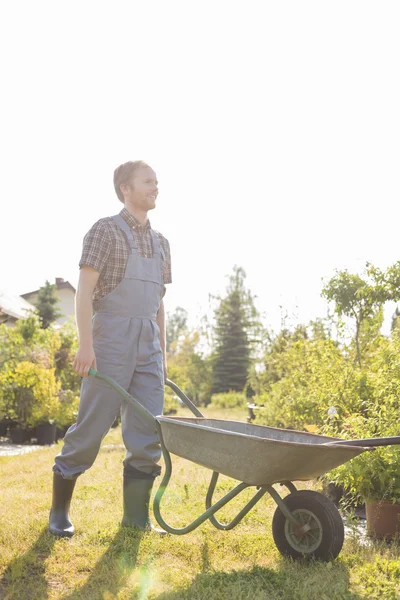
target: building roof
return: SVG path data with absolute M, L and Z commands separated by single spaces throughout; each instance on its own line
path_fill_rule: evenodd
M 70 289 L 75 294 L 76 290 L 68 281 L 64 281 L 64 279 L 62 278 L 55 278 L 55 283 L 57 290 L 66 289 Z M 27 299 L 34 295 L 38 294 L 39 290 L 39 289 L 27 293 L 21 294 L 21 298 Z
M 35 307 L 30 303 L 20 296 L 6 291 L 0 291 L 0 314 L 4 314 L 10 317 L 17 319 L 28 317 L 29 311 L 34 311 Z

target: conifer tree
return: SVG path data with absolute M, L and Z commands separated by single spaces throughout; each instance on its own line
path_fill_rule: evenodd
M 46 281 L 44 286 L 42 286 L 39 290 L 37 299 L 35 303 L 40 320 L 42 329 L 46 329 L 56 320 L 61 316 L 61 313 L 57 306 L 59 302 L 56 292 L 56 286 Z
M 246 385 L 249 368 L 251 361 L 251 347 L 257 327 L 258 314 L 255 308 L 253 298 L 250 291 L 246 289 L 244 283 L 246 274 L 243 268 L 235 266 L 229 280 L 227 295 L 223 298 L 219 298 L 219 305 L 215 312 L 214 340 L 215 344 L 212 365 L 212 392 L 217 393 L 231 390 L 242 391 Z

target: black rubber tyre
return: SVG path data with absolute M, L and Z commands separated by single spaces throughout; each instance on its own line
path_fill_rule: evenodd
M 336 507 L 331 500 L 319 493 L 308 490 L 300 490 L 285 497 L 284 502 L 287 507 L 302 525 L 308 524 L 311 529 L 299 537 L 296 533 L 296 527 L 290 520 L 286 518 L 278 507 L 274 514 L 272 525 L 272 531 L 275 543 L 280 553 L 284 556 L 295 558 L 312 558 L 324 561 L 328 561 L 337 557 L 343 545 L 344 539 L 344 528 L 342 519 Z

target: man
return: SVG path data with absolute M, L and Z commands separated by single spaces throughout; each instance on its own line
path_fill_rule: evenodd
M 162 414 L 166 371 L 165 321 L 163 299 L 166 284 L 171 283 L 171 265 L 169 243 L 162 235 L 151 228 L 147 214 L 155 207 L 158 194 L 158 183 L 155 172 L 143 161 L 127 162 L 114 171 L 114 185 L 118 198 L 125 206 L 118 215 L 102 219 L 95 223 L 84 239 L 76 301 L 76 317 L 79 339 L 79 348 L 74 361 L 74 370 L 83 377 L 80 404 L 77 421 L 67 432 L 61 453 L 56 457 L 53 469 L 53 497 L 49 528 L 50 532 L 59 536 L 72 536 L 74 532 L 68 513 L 76 478 L 93 464 L 103 439 L 117 416 L 121 412 L 123 440 L 127 450 L 123 473 L 124 514 L 122 524 L 145 530 L 153 527 L 149 521 L 148 506 L 154 479 L 161 472 L 158 463 L 161 453 L 160 444 L 151 426 L 137 412 L 103 381 L 87 376 L 90 366 L 113 378 L 154 415 Z M 92 308 L 96 314 L 92 320 Z

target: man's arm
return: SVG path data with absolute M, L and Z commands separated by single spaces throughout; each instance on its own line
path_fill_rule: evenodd
M 162 299 L 160 306 L 156 319 L 160 332 L 160 343 L 163 355 L 164 377 L 167 378 L 167 366 L 166 343 L 166 335 L 165 316 L 164 303 Z
M 92 316 L 93 312 L 92 301 L 92 296 L 100 274 L 97 270 L 88 266 L 83 266 L 80 271 L 78 286 L 75 301 L 76 320 L 79 340 L 79 348 L 73 363 L 73 368 L 80 376 L 84 377 L 88 375 L 89 368 L 93 366 L 96 370 L 96 359 L 93 348 L 92 325 Z

